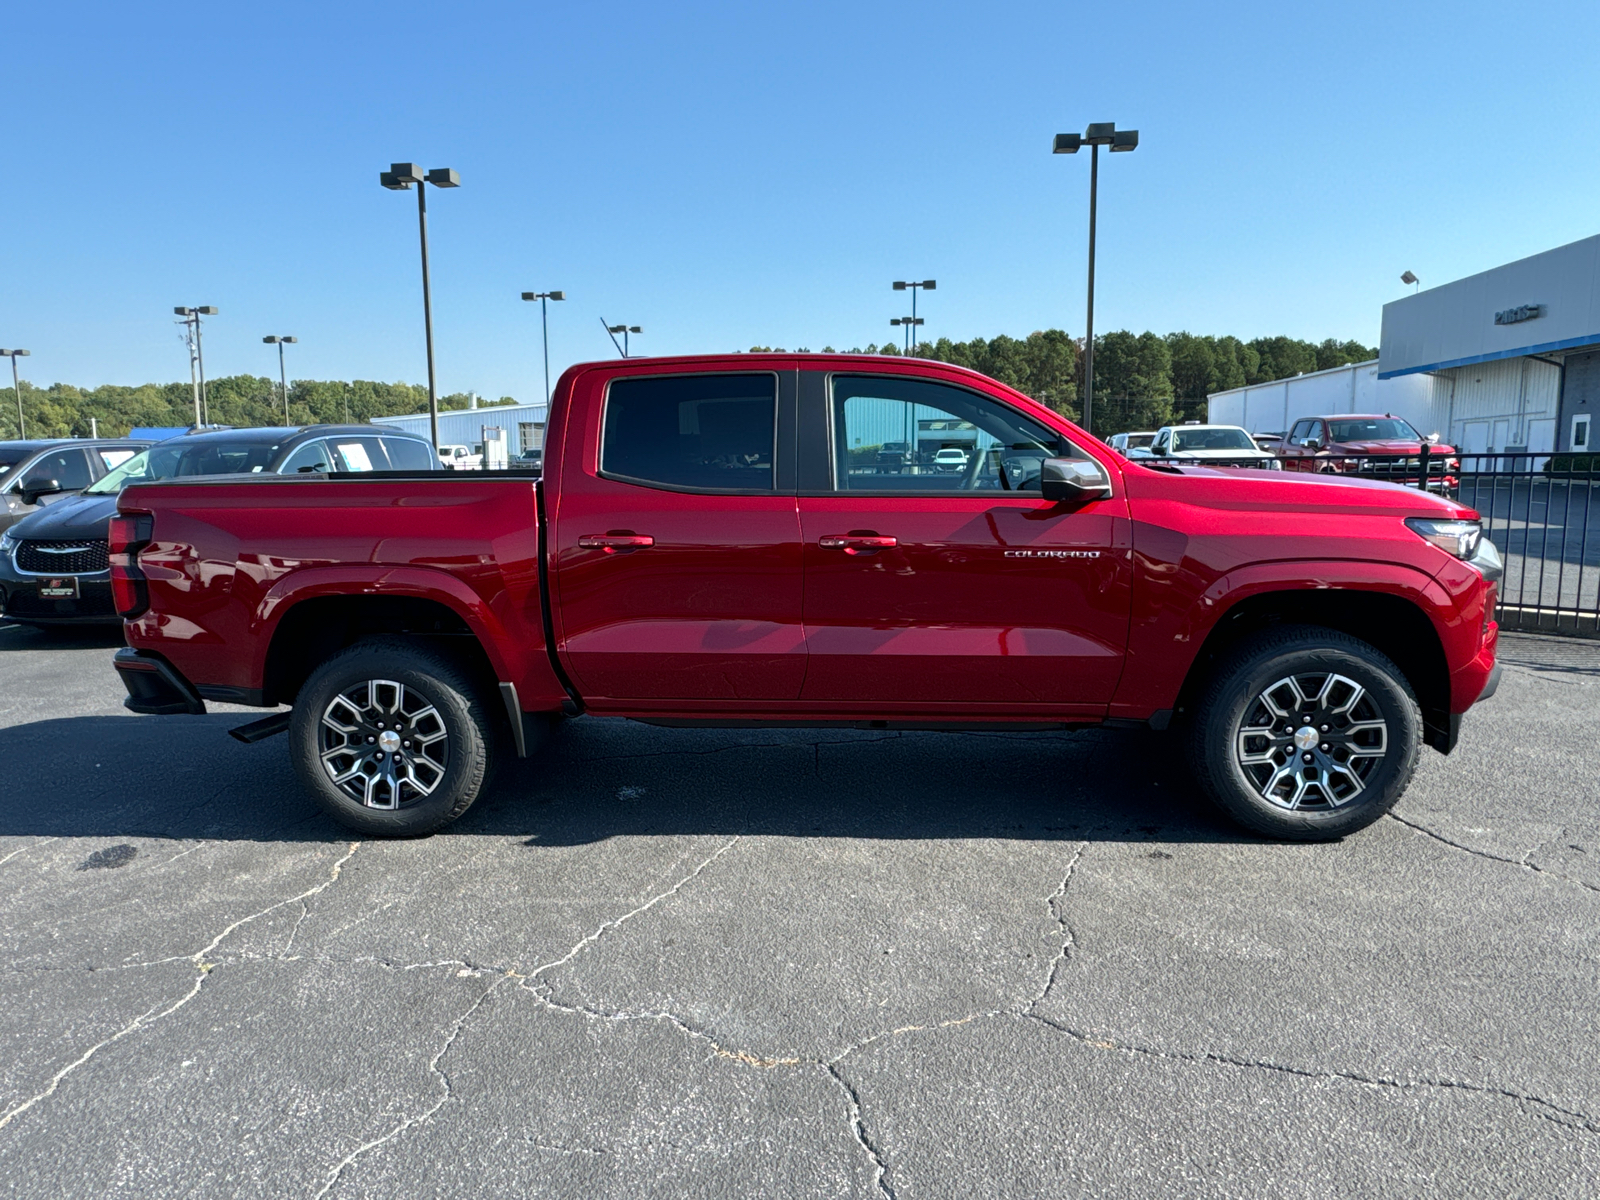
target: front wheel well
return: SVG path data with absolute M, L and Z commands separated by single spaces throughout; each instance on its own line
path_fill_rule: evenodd
M 1245 598 L 1230 608 L 1212 628 L 1193 661 L 1179 695 L 1175 711 L 1181 716 L 1193 711 L 1204 686 L 1231 647 L 1252 634 L 1279 625 L 1310 625 L 1337 630 L 1364 641 L 1392 660 L 1405 676 L 1421 706 L 1426 743 L 1447 753 L 1450 745 L 1450 687 L 1448 663 L 1433 623 L 1416 603 L 1394 594 L 1341 589 L 1271 592 Z
M 263 701 L 269 705 L 292 703 L 305 681 L 318 666 L 343 649 L 371 636 L 395 635 L 413 636 L 457 663 L 476 683 L 494 693 L 497 675 L 477 636 L 458 613 L 440 601 L 411 596 L 326 596 L 307 599 L 294 604 L 279 621 L 267 653 L 263 677 Z

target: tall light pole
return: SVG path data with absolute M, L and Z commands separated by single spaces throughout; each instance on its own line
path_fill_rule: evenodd
M 909 356 L 910 352 L 912 332 L 913 327 L 923 325 L 925 320 L 914 317 L 891 318 L 890 326 L 905 327 L 906 335 L 905 353 Z
M 195 390 L 196 426 L 209 425 L 209 410 L 206 396 L 201 335 L 201 316 L 217 315 L 219 310 L 214 306 L 198 306 L 192 307 L 176 306 L 173 313 L 184 318 L 191 354 L 192 383 Z
M 13 377 L 19 428 L 19 439 L 26 440 L 25 426 L 23 408 L 20 392 L 20 386 L 16 359 L 20 357 L 30 356 L 30 351 L 23 349 L 0 349 L 0 356 L 10 357 Z
M 391 190 L 409 190 L 414 184 L 417 188 L 428 378 L 431 439 L 437 453 L 439 443 L 438 426 L 438 407 L 434 358 L 425 195 L 427 183 L 439 187 L 454 188 L 461 184 L 456 170 L 445 168 L 432 169 L 424 173 L 418 165 L 410 163 L 393 163 L 389 171 L 380 173 L 380 185 Z
M 289 394 L 287 388 L 284 352 L 284 344 L 297 344 L 297 338 L 292 336 L 266 336 L 262 339 L 265 344 L 277 344 L 280 363 L 280 379 L 282 391 L 285 427 L 289 426 Z
M 916 319 L 918 290 L 935 290 L 937 286 L 936 281 L 931 279 L 923 281 L 894 281 L 891 289 L 898 291 L 910 290 L 912 295 L 912 321 L 916 326 L 925 323 Z M 907 352 L 909 355 L 909 343 Z
M 628 338 L 630 333 L 635 334 L 642 333 L 642 327 L 635 325 L 631 326 L 620 324 L 615 326 L 605 325 L 608 334 L 612 335 L 613 344 L 617 345 L 615 335 L 620 332 L 623 336 L 623 342 L 617 347 L 624 358 L 629 357 L 629 345 Z M 603 326 L 605 323 L 603 317 L 602 319 Z
M 538 300 L 541 305 L 541 315 L 543 335 L 543 346 L 546 401 L 548 406 L 550 398 L 547 303 L 548 300 L 565 301 L 564 292 L 559 290 L 546 292 L 521 292 L 521 300 L 528 301 Z
M 1090 124 L 1084 134 L 1059 134 L 1054 137 L 1053 154 L 1075 154 L 1083 144 L 1091 145 L 1092 151 L 1089 220 L 1089 245 L 1085 353 L 1085 391 L 1083 413 L 1083 427 L 1086 432 L 1092 432 L 1093 363 L 1094 345 L 1093 325 L 1098 157 L 1099 148 L 1105 144 L 1113 152 L 1131 152 L 1138 147 L 1139 133 L 1135 130 L 1116 130 L 1113 122 Z

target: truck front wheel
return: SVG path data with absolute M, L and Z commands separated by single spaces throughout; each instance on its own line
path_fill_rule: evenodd
M 429 834 L 461 816 L 484 790 L 493 738 L 491 721 L 469 678 L 450 660 L 406 639 L 388 638 L 359 642 L 320 665 L 299 691 L 292 711 L 290 733 L 295 770 L 323 808 L 340 823 L 371 837 L 411 837 Z
M 1421 716 L 1413 690 L 1395 664 L 1369 644 L 1335 630 L 1288 625 L 1259 634 L 1233 648 L 1227 664 L 1206 684 L 1191 731 L 1191 761 L 1202 786 L 1216 803 L 1241 824 L 1271 837 L 1302 841 L 1331 840 L 1364 828 L 1390 810 L 1404 791 L 1416 767 L 1421 739 Z

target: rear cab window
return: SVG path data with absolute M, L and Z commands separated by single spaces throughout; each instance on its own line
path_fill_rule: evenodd
M 599 469 L 603 478 L 674 490 L 747 493 L 773 492 L 776 488 L 777 376 L 763 373 L 613 379 L 609 386 L 604 410 Z

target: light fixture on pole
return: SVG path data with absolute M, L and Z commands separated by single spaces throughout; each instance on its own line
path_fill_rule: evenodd
M 1420 281 L 1419 277 L 1408 269 L 1400 276 L 1402 283 L 1414 286 L 1414 292 L 1419 289 Z
M 916 317 L 903 317 L 901 318 L 892 318 L 890 322 L 891 326 L 905 327 L 906 337 L 905 354 L 909 356 L 911 348 L 912 327 L 924 325 L 924 320 Z
M 184 318 L 191 359 L 192 384 L 194 388 L 196 425 L 203 428 L 209 424 L 209 409 L 206 395 L 201 334 L 201 317 L 215 315 L 219 312 L 218 307 L 206 305 L 190 307 L 178 306 L 174 308 L 174 313 Z
M 602 317 L 602 322 L 624 359 L 629 357 L 629 334 L 637 334 L 642 333 L 642 328 L 636 325 L 630 326 L 622 324 L 616 325 L 607 325 Z M 615 336 L 618 332 L 623 335 L 623 342 L 618 346 Z
M 1085 350 L 1085 390 L 1083 412 L 1083 429 L 1091 433 L 1093 385 L 1093 357 L 1094 349 L 1093 316 L 1094 300 L 1098 156 L 1101 145 L 1109 146 L 1111 152 L 1131 152 L 1138 147 L 1139 135 L 1137 130 L 1116 130 L 1113 122 L 1090 124 L 1084 134 L 1056 134 L 1053 143 L 1053 154 L 1075 154 L 1085 144 L 1092 148 L 1089 224 L 1089 244 Z
M 280 379 L 282 390 L 285 428 L 289 426 L 289 395 L 287 387 L 284 354 L 284 344 L 297 344 L 297 338 L 290 336 L 266 336 L 262 338 L 264 344 L 277 344 L 280 363 Z
M 30 356 L 30 351 L 23 349 L 0 349 L 0 356 L 10 357 L 13 376 L 20 439 L 26 440 L 24 414 L 20 391 L 20 386 L 16 359 L 20 357 Z
M 429 396 L 429 407 L 431 438 L 437 454 L 439 444 L 438 423 L 438 406 L 432 330 L 425 192 L 428 184 L 438 187 L 453 188 L 460 186 L 459 174 L 449 167 L 432 169 L 424 173 L 418 165 L 410 163 L 393 163 L 389 171 L 380 173 L 380 184 L 390 190 L 409 190 L 414 184 L 417 188 Z
M 541 316 L 543 336 L 543 345 L 545 388 L 547 407 L 550 399 L 547 300 L 564 301 L 564 292 L 558 290 L 545 292 L 521 292 L 521 300 L 528 301 L 538 300 L 541 305 Z
M 929 280 L 920 281 L 894 281 L 891 289 L 898 291 L 910 290 L 912 295 L 912 317 L 916 325 L 922 325 L 923 321 L 915 321 L 917 309 L 917 299 L 919 290 L 935 290 L 937 286 L 936 280 Z M 907 352 L 909 353 L 909 344 Z

